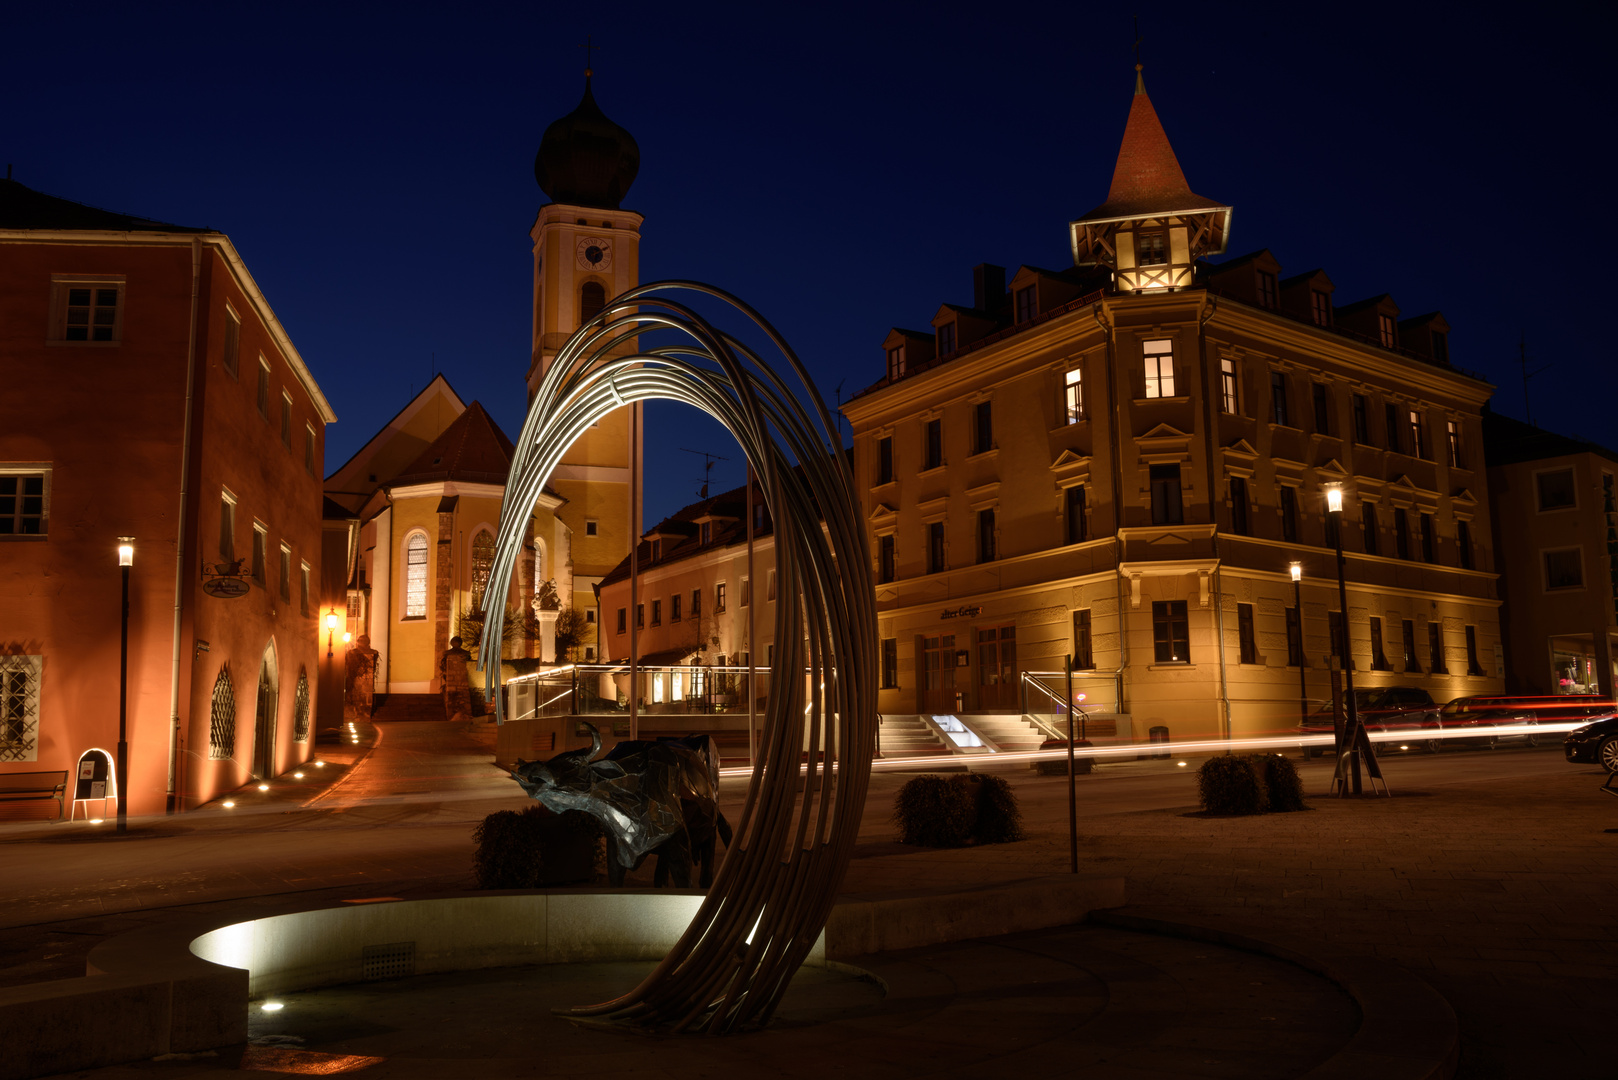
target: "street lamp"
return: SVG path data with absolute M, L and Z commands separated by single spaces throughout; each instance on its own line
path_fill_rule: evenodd
M 1306 658 L 1303 639 L 1303 619 L 1301 601 L 1302 562 L 1296 560 L 1289 563 L 1290 574 L 1294 589 L 1297 633 L 1298 637 L 1296 644 L 1300 679 L 1300 726 L 1306 724 L 1308 719 L 1306 680 Z
M 121 624 L 119 734 L 117 746 L 116 776 L 117 792 L 117 833 L 127 832 L 127 671 L 129 604 L 129 581 L 134 552 L 134 536 L 119 536 L 117 550 L 118 562 L 121 572 Z
M 339 620 L 339 618 L 335 611 L 335 606 L 330 608 L 325 616 L 325 623 L 328 630 L 328 659 L 333 658 L 333 639 Z
M 1355 699 L 1346 589 L 1346 562 L 1343 551 L 1341 514 L 1343 509 L 1343 485 L 1334 481 L 1324 484 L 1328 512 L 1332 515 L 1339 593 L 1340 659 L 1344 678 L 1345 722 L 1335 748 L 1338 759 L 1333 785 L 1341 783 L 1340 794 L 1346 794 L 1350 781 L 1354 794 L 1361 794 L 1360 754 L 1362 750 L 1357 704 Z M 1342 776 L 1345 750 L 1349 758 L 1350 777 Z M 1373 758 L 1369 763 L 1373 776 L 1379 775 Z M 1366 739 L 1363 749 L 1370 757 L 1369 743 Z

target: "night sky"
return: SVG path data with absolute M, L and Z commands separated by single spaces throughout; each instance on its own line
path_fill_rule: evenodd
M 1133 90 L 1131 8 L 1081 4 L 835 5 L 523 4 L 479 13 L 442 6 L 121 5 L 62 1 L 7 8 L 0 156 L 24 185 L 85 203 L 229 233 L 340 417 L 328 431 L 327 470 L 335 469 L 440 369 L 467 400 L 480 399 L 511 435 L 520 429 L 529 344 L 532 222 L 542 201 L 531 167 L 544 128 L 579 102 L 586 33 L 595 35 L 595 93 L 604 112 L 636 135 L 643 165 L 624 206 L 644 214 L 641 279 L 697 278 L 731 289 L 774 321 L 809 364 L 829 402 L 882 375 L 881 341 L 891 325 L 925 328 L 941 302 L 970 303 L 973 264 L 1070 266 L 1066 224 L 1103 201 Z M 1408 316 L 1440 308 L 1452 326 L 1452 360 L 1498 385 L 1496 410 L 1525 416 L 1518 337 L 1528 340 L 1534 420 L 1618 447 L 1618 369 L 1610 320 L 1614 116 L 1610 50 L 1618 8 L 1520 7 L 1504 22 L 1477 8 L 1416 5 L 1239 5 L 1141 5 L 1146 84 L 1194 191 L 1234 205 L 1230 256 L 1269 246 L 1288 274 L 1324 267 L 1342 304 L 1388 291 Z M 693 499 L 702 462 L 679 447 L 722 453 L 715 484 L 739 484 L 744 466 L 730 437 L 681 406 L 650 409 L 646 522 Z

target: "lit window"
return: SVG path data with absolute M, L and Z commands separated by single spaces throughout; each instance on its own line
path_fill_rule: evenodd
M 1071 424 L 1082 421 L 1085 415 L 1084 406 L 1083 372 L 1081 368 L 1072 368 L 1065 373 L 1065 411 L 1066 423 Z
M 726 599 L 727 583 L 723 582 L 718 582 L 715 587 L 715 613 L 721 613 L 726 611 Z
M 1238 411 L 1238 385 L 1235 361 L 1230 358 L 1223 358 L 1221 362 L 1221 396 L 1222 408 L 1225 413 L 1235 415 Z
M 1145 369 L 1145 397 L 1150 398 L 1167 398 L 1175 396 L 1172 340 L 1154 340 L 1145 342 L 1143 346 Z
M 1332 306 L 1329 294 L 1319 290 L 1312 290 L 1311 294 L 1312 304 L 1312 314 L 1315 322 L 1321 326 L 1330 326 L 1332 319 Z
M 49 471 L 42 469 L 12 471 L 10 467 L 0 466 L 0 537 L 43 536 L 48 533 L 49 505 Z
M 488 529 L 480 529 L 474 536 L 471 546 L 471 608 L 474 613 L 484 610 L 484 600 L 495 556 L 495 538 Z
M 1415 410 L 1409 410 L 1408 418 L 1412 439 L 1412 449 L 1415 456 L 1423 459 L 1428 458 L 1425 435 L 1425 427 L 1421 413 Z
M 406 545 L 405 590 L 405 619 L 425 618 L 427 613 L 428 557 L 428 542 L 425 533 L 417 532 L 409 536 Z
M 0 654 L 0 762 L 28 762 L 37 760 L 40 705 L 40 683 L 44 657 L 39 654 Z
M 1037 313 L 1036 292 L 1035 286 L 1028 286 L 1015 292 L 1015 316 L 1018 323 L 1030 321 Z
M 209 758 L 217 760 L 228 760 L 234 756 L 236 721 L 236 711 L 232 685 L 228 672 L 228 666 L 222 665 L 216 679 L 211 696 L 209 746 Z
M 1460 467 L 1461 463 L 1460 446 L 1460 429 L 1457 421 L 1451 420 L 1447 422 L 1447 436 L 1448 464 L 1452 467 Z
M 238 377 L 240 344 L 240 319 L 227 304 L 225 314 L 225 337 L 222 358 L 222 363 L 225 371 L 233 379 Z
M 120 338 L 122 285 L 114 282 L 60 282 L 56 282 L 58 300 L 59 340 L 71 342 L 116 343 Z

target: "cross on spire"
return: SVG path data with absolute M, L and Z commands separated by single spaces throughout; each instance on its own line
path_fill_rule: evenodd
M 597 46 L 593 46 L 593 35 L 587 35 L 587 43 L 578 46 L 587 50 L 585 75 L 590 78 L 593 74 L 592 67 L 592 51 L 600 51 L 602 47 Z

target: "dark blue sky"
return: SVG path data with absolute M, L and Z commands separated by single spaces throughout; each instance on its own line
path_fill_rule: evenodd
M 438 369 L 516 434 L 528 351 L 531 223 L 541 203 L 531 163 L 544 127 L 578 103 L 587 32 L 603 47 L 594 60 L 598 103 L 639 140 L 643 166 L 625 205 L 644 214 L 642 279 L 700 278 L 737 292 L 774 320 L 810 365 L 829 400 L 881 376 L 880 342 L 890 325 L 925 327 L 941 301 L 970 303 L 973 264 L 1069 266 L 1065 224 L 1103 201 L 1132 91 L 1130 9 L 1077 4 L 855 5 L 527 4 L 473 11 L 446 6 L 124 5 L 60 1 L 6 14 L 7 70 L 0 96 L 0 156 L 28 186 L 95 205 L 228 232 L 335 406 L 327 468 L 342 463 Z M 1617 23 L 1611 6 L 1516 9 L 1510 20 L 1449 5 L 1141 5 L 1147 85 L 1194 191 L 1233 204 L 1231 255 L 1269 246 L 1289 273 L 1325 267 L 1342 303 L 1389 291 L 1407 315 L 1441 308 L 1452 325 L 1452 359 L 1499 385 L 1495 408 L 1522 417 L 1518 335 L 1543 371 L 1531 384 L 1536 421 L 1618 446 L 1618 370 L 1608 312 L 1615 95 L 1607 51 Z M 676 406 L 653 407 L 648 445 L 724 453 L 715 483 L 739 484 L 743 466 L 729 437 Z M 675 452 L 649 455 L 647 522 L 692 499 L 700 459 Z

